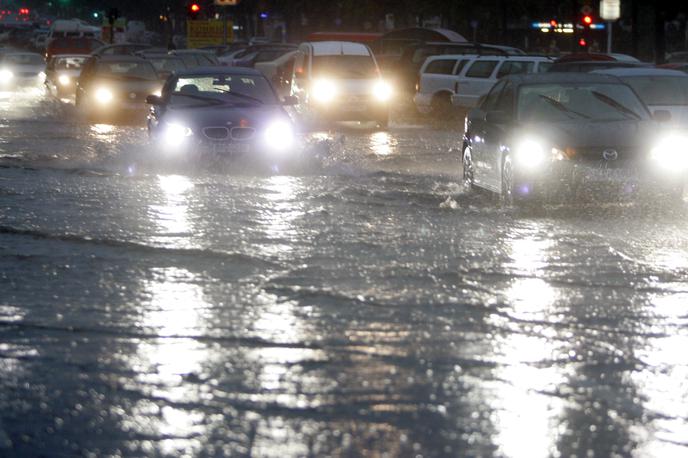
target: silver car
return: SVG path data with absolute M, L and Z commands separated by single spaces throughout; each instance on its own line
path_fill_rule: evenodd
M 40 87 L 44 84 L 46 75 L 45 70 L 46 65 L 43 56 L 37 53 L 21 52 L 9 52 L 0 55 L 0 89 L 7 90 L 22 86 L 33 86 Z

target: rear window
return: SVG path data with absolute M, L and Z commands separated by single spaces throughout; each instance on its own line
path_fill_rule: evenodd
M 631 77 L 623 78 L 624 82 L 631 86 L 645 104 L 650 105 L 688 105 L 688 76 L 684 77 L 680 76 L 675 77 L 661 76 L 644 76 L 642 77 Z
M 498 62 L 499 61 L 475 61 L 472 65 L 468 70 L 466 74 L 467 77 L 478 78 L 489 78 L 491 75 Z
M 435 60 L 429 63 L 425 70 L 425 74 L 452 74 L 452 71 L 457 61 L 456 59 L 438 59 L 440 60 Z
M 157 74 L 152 64 L 148 62 L 131 62 L 124 61 L 120 62 L 99 62 L 97 68 L 97 74 L 100 76 L 121 79 L 156 80 L 157 78 Z
M 497 78 L 503 77 L 507 75 L 529 73 L 533 72 L 534 62 L 522 61 L 505 61 L 500 68 L 497 74 Z
M 375 62 L 371 56 L 363 55 L 323 55 L 321 56 L 314 56 L 312 62 L 313 73 L 317 76 L 324 75 L 335 77 L 351 79 L 359 79 L 374 78 L 378 76 L 378 71 Z

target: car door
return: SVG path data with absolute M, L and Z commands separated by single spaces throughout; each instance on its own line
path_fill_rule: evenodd
M 503 123 L 489 122 L 486 120 L 484 127 L 483 134 L 482 154 L 486 163 L 486 167 L 488 171 L 486 175 L 491 187 L 501 190 L 501 178 L 502 160 L 503 152 L 502 147 L 506 142 L 509 126 Z M 495 104 L 491 107 L 491 111 L 509 114 L 512 114 L 514 109 L 514 84 L 506 80 L 498 96 Z
M 496 103 L 505 83 L 500 81 L 492 89 L 487 95 L 479 106 L 469 112 L 470 128 L 468 135 L 470 140 L 472 163 L 474 170 L 474 180 L 476 184 L 485 187 L 490 187 L 494 180 L 495 173 L 485 142 L 487 131 L 486 113 L 493 110 Z
M 472 99 L 471 106 L 475 106 L 478 100 L 482 95 L 487 94 L 490 89 L 494 84 L 495 80 L 491 78 L 500 60 L 496 59 L 478 59 L 472 63 L 466 71 L 465 76 L 460 83 L 462 95 L 467 99 Z

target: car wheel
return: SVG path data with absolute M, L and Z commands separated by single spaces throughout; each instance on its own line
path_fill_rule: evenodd
M 434 96 L 431 103 L 431 114 L 436 117 L 441 118 L 445 118 L 449 116 L 452 112 L 452 108 L 450 96 L 448 93 L 441 93 Z
M 464 185 L 468 190 L 473 189 L 474 185 L 474 170 L 472 160 L 471 150 L 469 146 L 466 146 L 463 151 L 462 161 L 463 169 L 463 175 Z
M 502 168 L 501 183 L 500 204 L 505 207 L 510 207 L 514 205 L 514 172 L 512 163 L 510 158 L 508 155 L 504 160 Z

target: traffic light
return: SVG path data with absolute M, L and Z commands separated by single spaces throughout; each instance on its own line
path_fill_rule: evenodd
M 585 26 L 589 26 L 593 23 L 593 19 L 592 16 L 588 15 L 584 15 L 582 18 L 582 21 Z
M 193 3 L 188 6 L 188 17 L 193 20 L 197 19 L 198 16 L 201 10 L 201 9 L 200 5 L 196 3 Z
M 588 47 L 587 46 L 587 42 L 585 38 L 580 38 L 578 42 L 579 46 L 582 48 Z

